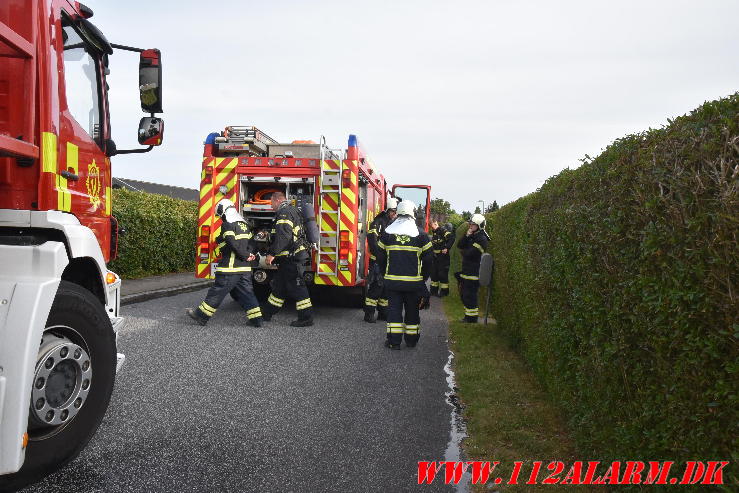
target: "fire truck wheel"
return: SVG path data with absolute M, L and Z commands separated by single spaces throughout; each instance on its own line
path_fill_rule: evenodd
M 109 319 L 101 303 L 88 290 L 67 281 L 61 281 L 48 318 L 37 360 L 30 405 L 28 431 L 29 439 L 23 467 L 17 473 L 0 477 L 0 491 L 12 491 L 37 481 L 58 469 L 76 457 L 94 435 L 102 420 L 109 403 L 114 384 L 116 368 L 116 351 L 115 336 Z

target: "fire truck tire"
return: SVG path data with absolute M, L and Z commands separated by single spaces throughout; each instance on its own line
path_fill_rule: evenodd
M 71 362 L 57 373 L 56 380 L 70 378 L 77 381 L 81 398 L 85 383 L 75 375 L 90 375 L 87 392 L 75 414 L 62 424 L 47 427 L 40 425 L 32 404 L 29 414 L 29 439 L 23 467 L 16 473 L 0 477 L 0 491 L 14 491 L 37 481 L 68 463 L 82 451 L 96 432 L 108 407 L 114 384 L 116 369 L 116 348 L 115 337 L 110 320 L 99 300 L 87 290 L 73 283 L 61 281 L 46 324 L 44 339 L 54 338 L 57 351 L 64 351 L 64 345 L 69 349 L 63 354 L 68 361 L 80 353 L 83 360 L 89 355 L 89 364 L 73 368 Z M 55 399 L 58 409 L 66 405 L 59 400 L 69 397 L 69 401 L 77 395 L 68 396 L 63 385 L 67 382 L 63 381 L 57 387 L 63 397 L 47 394 L 48 401 Z M 43 364 L 48 364 L 49 352 L 43 342 L 37 362 L 37 376 Z M 47 386 L 51 387 L 52 377 L 48 374 Z M 80 373 L 86 366 L 89 373 Z M 73 348 L 74 356 L 66 354 Z M 62 353 L 57 352 L 57 361 Z

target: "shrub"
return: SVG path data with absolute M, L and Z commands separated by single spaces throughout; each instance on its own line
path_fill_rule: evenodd
M 109 268 L 125 278 L 132 278 L 190 270 L 194 270 L 195 248 L 197 221 L 197 203 L 172 198 L 160 195 L 117 189 L 113 193 L 113 214 L 119 222 L 119 227 L 124 228 L 126 233 L 119 237 L 119 257 L 109 264 Z
M 661 128 L 617 140 L 595 159 L 588 159 L 576 170 L 567 169 L 547 181 L 538 191 L 505 206 L 489 216 L 490 250 L 496 262 L 493 309 L 499 328 L 513 339 L 551 395 L 568 415 L 583 452 L 607 459 L 739 459 L 739 384 L 739 248 L 737 242 L 739 222 L 739 93 L 728 98 L 711 102 Z

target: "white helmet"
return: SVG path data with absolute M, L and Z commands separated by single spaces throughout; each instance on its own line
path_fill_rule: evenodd
M 475 224 L 482 229 L 486 228 L 485 227 L 486 221 L 485 217 L 481 214 L 475 214 L 470 218 L 469 223 L 473 223 Z
M 408 200 L 402 200 L 397 207 L 397 212 L 398 216 L 406 215 L 413 217 L 415 214 L 415 204 Z
M 398 207 L 398 203 L 397 199 L 393 197 L 389 197 L 387 200 L 386 206 L 386 210 L 394 210 Z
M 226 210 L 234 206 L 233 202 L 228 199 L 224 198 L 219 201 L 216 206 L 215 210 L 215 214 L 220 217 L 226 213 Z

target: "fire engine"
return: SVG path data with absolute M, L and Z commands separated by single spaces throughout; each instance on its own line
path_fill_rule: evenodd
M 154 114 L 161 112 L 161 56 L 157 49 L 146 50 L 112 44 L 90 20 L 94 12 L 79 2 L 64 0 L 3 0 L 0 4 L 0 258 L 3 264 L 0 273 L 0 490 L 15 489 L 39 479 L 75 457 L 91 439 L 103 418 L 123 356 L 117 353 L 116 335 L 124 320 L 119 314 L 121 278 L 106 268 L 106 262 L 116 256 L 118 225 L 111 215 L 111 155 L 144 152 L 161 143 L 164 123 Z M 139 124 L 138 142 L 146 147 L 117 150 L 111 136 L 106 77 L 110 71 L 109 58 L 116 50 L 139 52 L 139 90 L 142 110 L 148 114 Z
M 370 258 L 366 238 L 369 225 L 377 214 L 384 209 L 389 194 L 418 203 L 417 218 L 419 226 L 427 230 L 430 207 L 430 187 L 425 185 L 396 185 L 389 190 L 386 178 L 369 158 L 355 135 L 349 135 L 347 149 L 329 148 L 323 136 L 317 142 L 310 140 L 296 140 L 289 143 L 280 143 L 254 126 L 229 126 L 223 131 L 209 134 L 205 141 L 201 175 L 196 270 L 198 278 L 213 278 L 218 255 L 214 248 L 220 229 L 220 219 L 214 215 L 215 204 L 225 197 L 237 204 L 243 217 L 252 224 L 260 252 L 259 265 L 254 269 L 253 277 L 258 286 L 267 284 L 275 267 L 265 262 L 274 212 L 271 208 L 269 197 L 275 191 L 283 192 L 293 203 L 301 208 L 308 222 L 315 218 L 319 236 L 304 273 L 306 283 L 318 286 L 364 287 Z

